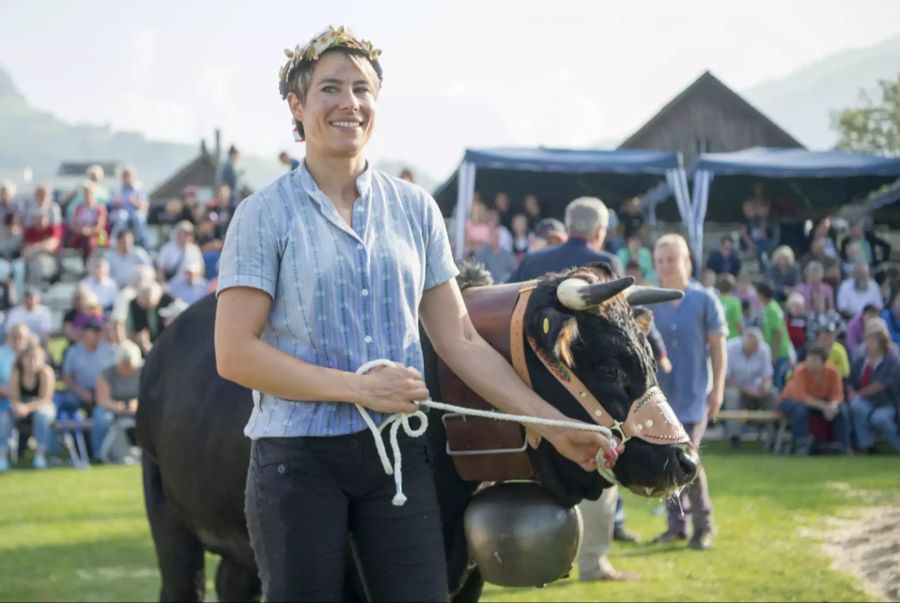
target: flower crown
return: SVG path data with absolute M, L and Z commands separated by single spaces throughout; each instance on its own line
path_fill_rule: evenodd
M 287 98 L 289 91 L 289 84 L 296 69 L 305 63 L 310 64 L 316 62 L 323 53 L 333 48 L 347 48 L 358 52 L 367 58 L 373 66 L 379 78 L 383 79 L 381 67 L 378 61 L 382 51 L 374 48 L 371 42 L 357 38 L 343 26 L 336 28 L 330 25 L 327 30 L 313 39 L 304 47 L 296 46 L 294 50 L 285 49 L 285 54 L 288 58 L 287 62 L 279 71 L 279 91 L 283 99 Z

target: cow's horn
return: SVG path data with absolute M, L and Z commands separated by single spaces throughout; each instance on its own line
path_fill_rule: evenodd
M 647 305 L 678 300 L 682 299 L 684 294 L 681 290 L 641 286 L 633 286 L 626 294 L 627 301 L 632 305 Z
M 634 277 L 628 276 L 614 280 L 596 284 L 590 284 L 582 279 L 574 278 L 565 279 L 557 287 L 557 296 L 560 302 L 566 307 L 573 310 L 583 310 L 598 306 L 634 284 Z

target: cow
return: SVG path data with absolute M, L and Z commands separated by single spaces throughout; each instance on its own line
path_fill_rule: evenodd
M 213 341 L 216 301 L 212 294 L 186 310 L 158 339 L 142 370 L 136 431 L 141 449 L 145 503 L 161 575 L 160 600 L 202 600 L 205 586 L 204 551 L 221 555 L 214 583 L 220 600 L 258 600 L 261 590 L 243 512 L 243 496 L 251 445 L 242 432 L 253 406 L 250 390 L 221 378 L 217 373 Z M 538 352 L 566 364 L 615 418 L 623 422 L 634 400 L 656 385 L 655 363 L 644 331 L 639 327 L 625 292 L 596 299 L 596 289 L 614 281 L 611 270 L 602 263 L 544 276 L 532 290 L 524 316 L 525 333 L 532 338 Z M 480 484 L 461 479 L 446 451 L 446 435 L 439 413 L 432 410 L 428 435 L 441 511 L 451 601 L 478 600 L 483 584 L 477 569 L 471 566 L 463 528 L 464 509 Z M 700 462 L 690 444 L 655 444 L 632 438 L 614 467 L 614 479 L 641 495 L 668 495 L 693 480 Z M 543 486 L 563 505 L 572 506 L 584 499 L 595 500 L 610 483 L 599 472 L 588 472 L 558 454 L 548 442 L 542 442 L 527 452 Z M 558 380 L 529 352 L 528 370 L 533 390 L 568 416 L 591 424 L 587 411 L 565 391 Z M 365 600 L 365 589 L 348 539 L 346 600 Z M 422 332 L 427 387 L 438 400 L 440 390 L 435 352 Z

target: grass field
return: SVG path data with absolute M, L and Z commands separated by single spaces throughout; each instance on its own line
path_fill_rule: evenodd
M 484 601 L 758 600 L 837 601 L 871 600 L 854 577 L 831 569 L 815 541 L 799 534 L 822 526 L 826 517 L 849 517 L 866 505 L 888 505 L 900 503 L 900 482 L 897 457 L 820 458 L 784 458 L 749 452 L 735 453 L 715 446 L 705 453 L 719 532 L 714 549 L 700 554 L 680 546 L 615 545 L 612 560 L 619 569 L 641 573 L 642 581 L 617 584 L 581 584 L 571 578 L 540 589 L 509 589 L 487 586 Z M 140 470 L 136 467 L 98 467 L 86 472 L 57 468 L 40 473 L 22 469 L 0 476 L 0 601 L 61 600 L 125 601 L 156 600 L 158 583 L 154 554 L 142 505 Z M 663 518 L 652 515 L 659 502 L 627 496 L 628 527 L 647 540 L 663 528 Z

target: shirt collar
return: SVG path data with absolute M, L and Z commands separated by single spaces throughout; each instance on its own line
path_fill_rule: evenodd
M 319 202 L 326 196 L 321 191 L 310 173 L 304 159 L 295 171 L 298 176 L 301 186 L 309 195 L 312 198 Z M 359 194 L 360 198 L 364 199 L 368 197 L 371 189 L 372 175 L 373 169 L 368 161 L 364 170 L 356 179 L 356 187 Z

